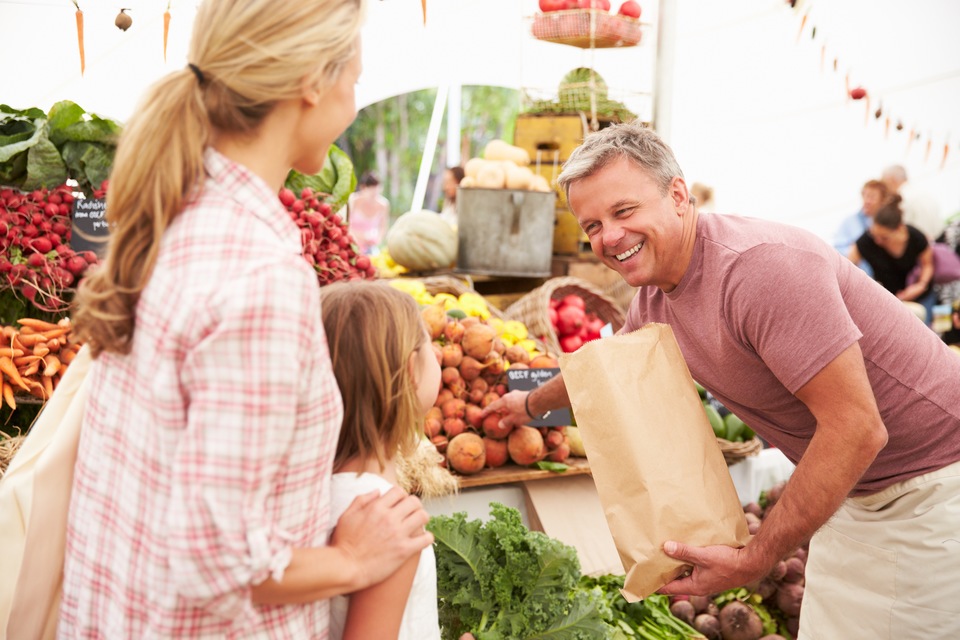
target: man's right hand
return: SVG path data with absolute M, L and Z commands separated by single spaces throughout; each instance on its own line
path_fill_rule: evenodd
M 526 410 L 526 397 L 532 392 L 520 390 L 516 390 L 509 392 L 483 409 L 482 418 L 494 413 L 501 415 L 501 427 L 505 430 L 517 426 L 521 426 L 526 424 L 532 420 Z

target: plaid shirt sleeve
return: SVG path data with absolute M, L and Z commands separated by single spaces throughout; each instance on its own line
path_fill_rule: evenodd
M 299 382 L 315 363 L 320 312 L 319 291 L 307 270 L 289 265 L 253 264 L 246 273 L 225 283 L 198 313 L 192 331 L 198 338 L 183 362 L 182 388 L 189 391 L 187 425 L 174 462 L 169 520 L 171 574 L 179 594 L 210 612 L 228 619 L 250 613 L 249 587 L 272 576 L 279 579 L 290 560 L 289 533 L 278 528 L 268 512 L 270 495 L 297 427 Z

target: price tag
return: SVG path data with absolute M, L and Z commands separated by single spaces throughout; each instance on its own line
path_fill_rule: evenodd
M 547 368 L 513 369 L 506 370 L 508 388 L 510 391 L 517 390 L 529 391 L 538 387 L 560 373 L 560 368 Z M 567 426 L 571 424 L 571 417 L 569 408 L 565 408 L 550 411 L 544 418 L 528 422 L 530 426 L 538 427 L 545 426 Z
M 105 199 L 99 198 L 78 199 L 74 200 L 72 216 L 72 227 L 70 247 L 78 252 L 87 251 L 93 251 L 102 259 L 105 255 L 108 237 L 109 233 L 105 217 L 106 205 Z

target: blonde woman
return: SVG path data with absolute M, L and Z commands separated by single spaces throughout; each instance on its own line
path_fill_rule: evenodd
M 422 529 L 428 518 L 417 499 L 397 490 L 360 496 L 331 530 L 330 480 L 343 408 L 323 332 L 317 277 L 302 258 L 299 233 L 276 198 L 289 169 L 319 172 L 330 145 L 355 117 L 354 86 L 360 72 L 359 33 L 364 0 L 203 0 L 194 25 L 188 67 L 167 76 L 149 91 L 119 144 L 107 204 L 111 238 L 106 262 L 80 289 L 75 320 L 95 356 L 71 499 L 59 637 L 167 637 L 326 638 L 330 598 L 381 582 L 433 541 Z

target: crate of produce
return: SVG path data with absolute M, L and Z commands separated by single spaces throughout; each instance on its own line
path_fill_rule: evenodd
M 569 295 L 574 294 L 583 298 L 586 312 L 594 314 L 605 323 L 611 324 L 614 331 L 618 331 L 625 323 L 625 315 L 619 306 L 599 289 L 588 282 L 578 278 L 568 277 L 556 277 L 551 279 L 516 302 L 505 311 L 505 318 L 519 320 L 527 326 L 531 334 L 542 340 L 553 354 L 563 353 L 557 332 L 550 319 L 551 300 L 560 301 Z
M 762 441 L 756 436 L 742 442 L 734 442 L 721 438 L 716 438 L 726 463 L 729 466 L 738 462 L 749 456 L 758 455 L 763 448 Z
M 605 11 L 594 9 L 573 9 L 536 14 L 532 19 L 531 32 L 534 37 L 539 40 L 583 48 L 606 48 L 635 46 L 641 43 L 643 26 L 638 19 L 620 15 L 611 14 Z

